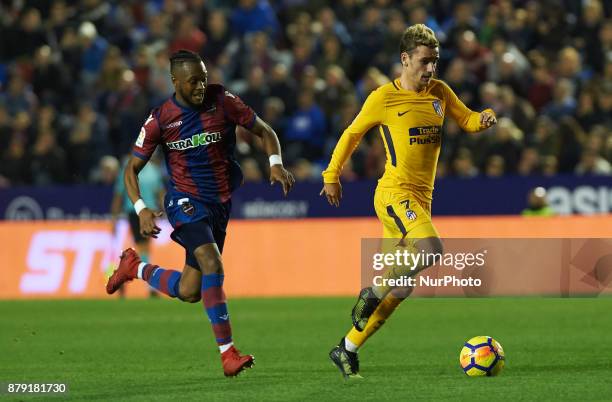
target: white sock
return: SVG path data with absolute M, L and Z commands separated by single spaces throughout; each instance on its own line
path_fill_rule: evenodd
M 142 262 L 138 265 L 137 278 L 139 279 L 143 279 L 143 275 L 142 277 L 144 267 L 148 264 L 144 262 Z
M 221 353 L 223 353 L 228 350 L 233 346 L 233 342 L 231 342 L 226 344 L 220 345 L 219 344 L 219 349 Z
M 346 337 L 344 338 L 345 348 L 345 349 L 350 352 L 357 353 L 359 347 L 353 343 Z

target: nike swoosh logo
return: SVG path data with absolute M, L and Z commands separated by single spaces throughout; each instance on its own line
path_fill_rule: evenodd
M 219 318 L 225 321 L 228 320 L 229 316 L 230 315 L 226 314 L 219 317 Z
M 398 117 L 400 117 L 409 112 L 410 111 L 412 110 L 410 109 L 408 110 L 403 112 L 399 112 L 397 113 Z

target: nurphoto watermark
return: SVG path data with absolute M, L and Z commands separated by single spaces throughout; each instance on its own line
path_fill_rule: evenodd
M 567 297 L 574 296 L 598 296 L 612 293 L 612 239 L 562 238 L 547 239 L 537 238 L 507 239 L 443 239 L 439 242 L 433 242 L 429 239 L 362 239 L 361 250 L 361 287 L 408 288 L 414 295 L 427 297 L 438 296 L 466 296 L 471 297 L 505 295 L 543 295 Z

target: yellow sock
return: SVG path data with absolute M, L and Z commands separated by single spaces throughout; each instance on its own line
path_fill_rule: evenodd
M 353 326 L 346 336 L 348 340 L 358 347 L 361 347 L 371 335 L 372 335 L 384 324 L 386 320 L 393 312 L 403 299 L 395 297 L 391 294 L 388 294 L 377 307 L 370 317 L 366 326 L 362 332 L 357 331 Z

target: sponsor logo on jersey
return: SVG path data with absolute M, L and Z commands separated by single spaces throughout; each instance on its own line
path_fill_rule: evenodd
M 184 121 L 180 120 L 178 121 L 177 121 L 170 123 L 162 128 L 166 129 L 173 128 L 181 126 L 184 123 L 182 122 Z
M 209 144 L 221 141 L 221 132 L 203 132 L 205 133 L 194 134 L 192 137 L 172 142 L 166 143 L 169 149 L 179 150 L 183 150 L 209 145 Z
M 414 127 L 409 129 L 409 133 L 410 137 L 409 142 L 410 145 L 417 144 L 417 145 L 428 144 L 434 144 L 439 143 L 441 139 L 442 126 L 425 126 L 423 127 Z
M 432 106 L 433 106 L 435 112 L 441 117 L 443 117 L 443 112 L 440 100 L 436 100 L 432 102 Z

